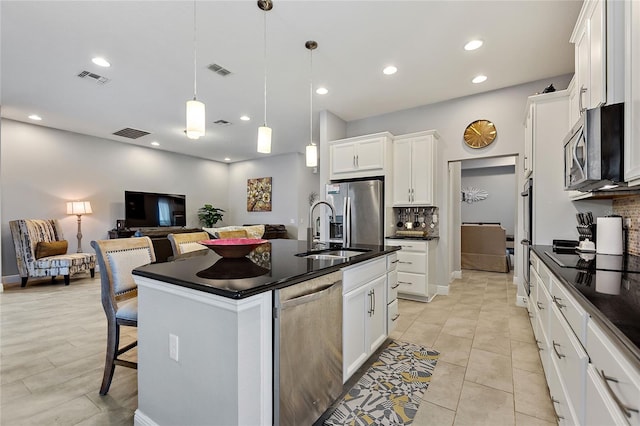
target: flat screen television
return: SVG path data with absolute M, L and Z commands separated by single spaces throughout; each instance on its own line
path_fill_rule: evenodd
M 153 193 L 134 191 L 125 191 L 125 214 L 126 226 L 130 228 L 151 227 L 186 226 L 185 206 L 186 196 L 184 195 Z

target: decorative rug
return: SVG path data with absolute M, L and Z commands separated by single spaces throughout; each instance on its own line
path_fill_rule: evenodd
M 418 345 L 403 342 L 393 341 L 381 352 L 379 357 L 369 368 L 338 404 L 335 410 L 324 423 L 327 426 L 348 425 L 352 426 L 367 425 L 408 425 L 412 424 L 418 409 L 423 394 L 428 386 L 439 355 L 437 351 L 427 349 Z

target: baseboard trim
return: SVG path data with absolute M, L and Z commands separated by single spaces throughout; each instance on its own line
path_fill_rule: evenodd
M 450 282 L 454 281 L 456 279 L 462 279 L 462 271 L 460 270 L 456 270 L 458 271 L 452 271 L 450 277 Z
M 156 423 L 150 418 L 143 413 L 138 409 L 136 409 L 134 416 L 134 425 L 137 426 L 158 426 L 158 424 Z
M 448 295 L 449 293 L 449 286 L 439 285 L 438 284 L 436 294 L 439 295 Z

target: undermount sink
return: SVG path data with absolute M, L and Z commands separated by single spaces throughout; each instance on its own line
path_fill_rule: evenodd
M 295 254 L 299 257 L 314 259 L 317 260 L 331 260 L 344 259 L 360 255 L 367 252 L 372 251 L 369 249 L 327 249 L 323 250 L 319 250 Z

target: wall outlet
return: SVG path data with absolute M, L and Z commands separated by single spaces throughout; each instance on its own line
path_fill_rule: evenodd
M 179 362 L 179 337 L 173 334 L 169 334 L 169 358 L 177 362 L 178 360 Z

